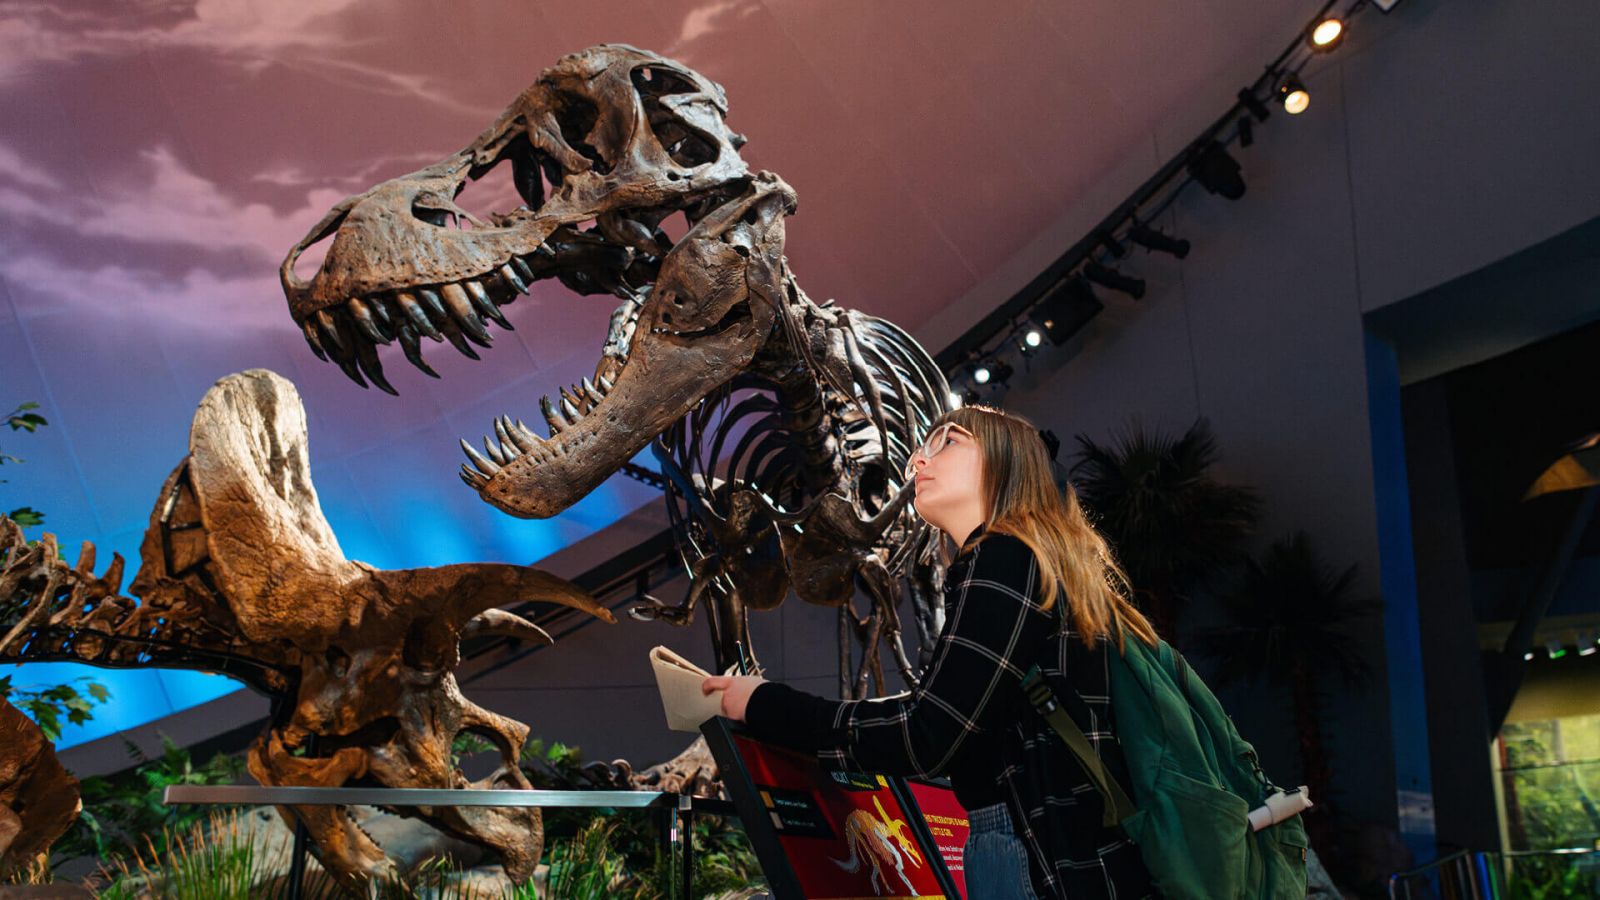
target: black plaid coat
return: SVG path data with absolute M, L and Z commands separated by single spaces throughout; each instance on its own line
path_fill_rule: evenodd
M 955 768 L 965 746 L 998 748 L 989 762 L 964 758 L 958 763 L 963 777 L 991 777 L 1028 852 L 1033 891 L 1044 898 L 1120 898 L 1124 900 L 1155 896 L 1136 847 L 1118 827 L 1102 828 L 1102 799 L 1066 745 L 1024 699 L 1019 682 L 1036 663 L 1063 705 L 1121 784 L 1128 783 L 1110 717 L 1106 640 L 1090 650 L 1071 629 L 1061 596 L 1051 611 L 1042 610 L 1036 557 L 1017 537 L 979 530 L 949 568 L 945 593 L 946 621 L 919 689 L 893 697 L 861 701 L 826 700 L 776 683 L 762 684 L 752 696 L 745 717 L 757 737 L 816 753 L 824 768 L 934 778 Z

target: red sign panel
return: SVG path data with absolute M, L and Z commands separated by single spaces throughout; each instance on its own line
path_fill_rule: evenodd
M 969 831 L 968 812 L 957 802 L 953 789 L 909 780 L 908 786 L 937 845 L 939 851 L 963 900 L 968 896 L 964 876 L 964 847 Z
M 814 900 L 916 900 L 946 896 L 912 828 L 912 820 L 883 776 L 827 772 L 810 756 L 770 746 L 737 734 L 734 743 L 805 897 Z

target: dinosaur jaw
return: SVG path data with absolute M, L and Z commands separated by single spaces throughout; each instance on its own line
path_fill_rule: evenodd
M 713 327 L 688 333 L 659 328 L 649 331 L 650 339 L 636 341 L 637 355 L 602 358 L 597 382 L 585 379 L 576 397 L 563 388 L 559 405 L 544 396 L 540 403 L 551 433 L 543 438 L 522 423 L 503 416 L 495 422 L 495 438 L 484 438 L 484 455 L 463 440 L 462 445 L 472 463 L 462 467 L 462 479 L 487 502 L 508 513 L 522 518 L 547 518 L 557 514 L 594 489 L 703 398 L 737 375 L 748 363 L 773 329 L 774 315 L 770 308 L 740 301 Z
M 737 186 L 693 192 L 659 209 L 606 212 L 586 231 L 575 222 L 526 221 L 528 210 L 494 216 L 493 224 L 442 230 L 423 245 L 387 234 L 370 220 L 385 219 L 385 207 L 411 202 L 397 196 L 389 204 L 361 205 L 345 219 L 322 274 L 305 288 L 291 294 L 291 309 L 309 347 L 320 358 L 338 365 L 352 381 L 397 395 L 384 373 L 379 349 L 397 343 L 407 361 L 430 377 L 440 377 L 422 356 L 425 343 L 448 343 L 471 360 L 480 358 L 474 347 L 491 348 L 494 329 L 514 330 L 503 309 L 528 293 L 534 283 L 554 278 L 577 294 L 614 294 L 632 302 L 656 280 L 664 255 L 671 249 L 658 227 L 661 218 L 681 210 L 690 226 L 726 202 Z M 370 272 L 342 279 L 327 276 L 372 268 L 344 258 L 368 252 L 362 246 L 376 240 L 394 246 L 407 261 L 405 276 L 374 281 Z M 451 219 L 463 223 L 467 213 Z
M 569 394 L 563 387 L 559 403 L 540 398 L 550 435 L 544 438 L 508 415 L 496 419 L 494 437 L 485 437 L 483 454 L 461 441 L 470 463 L 462 466 L 461 477 L 489 504 L 523 518 L 549 518 L 585 496 L 686 413 L 745 369 L 775 331 L 780 303 L 784 216 L 793 210 L 794 193 L 782 180 L 763 172 L 737 197 L 702 217 L 662 260 L 658 279 L 637 302 L 630 297 L 615 314 L 595 381 L 585 380 Z

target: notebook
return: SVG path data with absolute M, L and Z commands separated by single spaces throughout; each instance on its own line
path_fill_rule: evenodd
M 721 713 L 722 691 L 715 691 L 708 695 L 702 694 L 701 683 L 711 674 L 665 646 L 657 646 L 650 651 L 650 661 L 657 682 L 669 729 L 699 734 L 701 723 Z M 731 667 L 728 674 L 734 674 Z

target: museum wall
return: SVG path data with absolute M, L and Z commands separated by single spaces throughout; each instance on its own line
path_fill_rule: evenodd
M 1080 432 L 1103 442 L 1133 421 L 1174 435 L 1203 415 L 1218 435 L 1221 479 L 1258 488 L 1266 500 L 1258 546 L 1303 527 L 1331 565 L 1359 565 L 1361 590 L 1378 594 L 1380 565 L 1363 315 L 1477 269 L 1600 215 L 1600 172 L 1591 163 L 1600 141 L 1600 108 L 1580 100 L 1600 88 L 1594 30 L 1574 27 L 1592 12 L 1584 3 L 1460 4 L 1412 2 L 1350 37 L 1350 47 L 1305 72 L 1312 107 L 1297 118 L 1278 113 L 1258 127 L 1254 146 L 1234 150 L 1249 188 L 1242 200 L 1228 201 L 1191 186 L 1160 226 L 1195 245 L 1185 261 L 1136 249 L 1123 269 L 1148 281 L 1142 301 L 1101 290 L 1107 309 L 1066 348 L 1047 352 L 1031 374 L 1020 369 L 1002 403 L 1061 435 L 1068 457 Z M 1335 707 L 1333 767 L 1364 773 L 1346 783 L 1345 808 L 1364 818 L 1392 821 L 1396 804 L 1388 704 L 1380 676 L 1377 691 L 1345 699 Z M 987 283 L 916 332 L 929 345 L 938 347 L 1011 293 L 1154 168 L 1140 159 L 1096 209 L 1075 208 L 1050 235 L 1018 254 L 1008 278 Z M 1272 772 L 1294 771 L 1287 703 L 1270 695 L 1233 693 L 1231 707 L 1246 735 L 1261 744 Z M 1373 620 L 1365 635 L 1373 665 L 1383 673 L 1385 651 L 1380 622 Z M 1174 130 L 1166 155 L 1205 124 L 1199 110 L 1187 131 Z M 1506 303 L 1538 302 L 1503 294 Z

